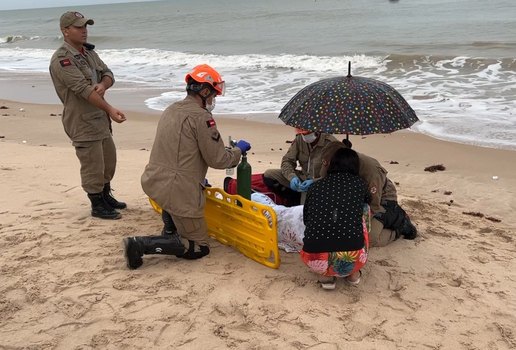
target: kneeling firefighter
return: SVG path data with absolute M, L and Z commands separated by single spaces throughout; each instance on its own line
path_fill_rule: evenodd
M 234 167 L 238 164 L 243 152 L 247 152 L 251 147 L 249 143 L 243 140 L 238 141 L 234 148 L 226 148 L 217 128 L 211 112 L 215 105 L 215 97 L 224 94 L 225 83 L 218 72 L 204 63 L 194 68 L 185 78 L 187 95 L 185 99 L 169 106 L 163 113 L 158 123 L 156 135 L 148 163 L 141 178 L 143 191 L 162 208 L 162 217 L 164 224 L 162 235 L 142 237 L 130 237 L 123 239 L 127 266 L 134 270 L 143 264 L 143 254 L 160 254 L 173 255 L 187 259 L 198 259 L 210 253 L 206 222 L 204 216 L 205 197 L 204 192 L 208 167 L 219 169 Z

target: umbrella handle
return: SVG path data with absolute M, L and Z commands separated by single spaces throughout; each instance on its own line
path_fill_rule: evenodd
M 342 140 L 342 143 L 347 146 L 346 147 L 350 149 L 352 148 L 352 144 L 350 140 L 349 142 L 349 133 L 346 133 L 346 138 Z

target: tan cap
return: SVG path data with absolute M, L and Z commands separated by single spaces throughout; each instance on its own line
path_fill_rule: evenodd
M 87 24 L 89 25 L 93 25 L 94 23 L 93 19 L 88 19 L 84 17 L 81 13 L 73 11 L 70 11 L 63 14 L 60 19 L 60 28 L 64 28 L 68 27 L 72 25 L 76 27 L 81 27 Z

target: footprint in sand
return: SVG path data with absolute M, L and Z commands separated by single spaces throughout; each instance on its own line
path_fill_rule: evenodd
M 31 207 L 36 207 L 43 206 L 49 204 L 54 204 L 58 202 L 50 201 L 45 201 L 35 200 L 31 200 L 26 203 L 26 206 Z
M 377 265 L 387 267 L 396 267 L 399 265 L 393 261 L 391 261 L 384 259 L 380 259 L 378 260 L 374 260 L 376 261 L 371 260 L 371 262 Z
M 74 319 L 79 319 L 83 317 L 91 308 L 92 304 L 86 305 L 86 306 L 68 297 L 64 297 L 57 301 L 56 306 L 63 314 Z

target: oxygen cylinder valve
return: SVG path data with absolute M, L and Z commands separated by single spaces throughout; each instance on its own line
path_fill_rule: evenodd
M 230 167 L 232 168 L 226 168 L 226 175 L 229 176 L 233 176 L 235 171 L 235 167 Z M 229 147 L 235 147 L 237 140 L 233 140 L 231 136 L 229 136 L 228 141 Z

